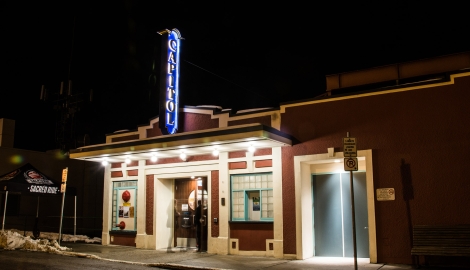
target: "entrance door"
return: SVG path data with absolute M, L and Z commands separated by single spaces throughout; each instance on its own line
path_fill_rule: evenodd
M 179 247 L 196 248 L 197 246 L 197 238 L 200 237 L 201 247 L 197 248 L 204 251 L 207 250 L 207 202 L 208 198 L 207 193 L 207 180 L 204 178 L 200 178 L 196 179 L 175 179 L 174 204 L 175 214 L 174 229 L 174 246 Z M 197 214 L 197 206 L 199 200 L 202 205 L 199 209 L 199 214 Z M 200 216 L 200 220 L 196 220 L 198 216 Z M 199 231 L 196 227 L 201 226 Z
M 335 173 L 329 174 L 313 175 L 312 185 L 313 189 L 313 204 L 315 256 L 342 257 L 354 257 L 352 234 L 351 200 L 350 191 L 350 178 L 349 173 Z M 367 209 L 366 182 L 366 177 L 365 172 L 354 172 L 353 177 L 356 221 L 356 234 L 357 256 L 363 258 L 369 258 L 368 220 Z

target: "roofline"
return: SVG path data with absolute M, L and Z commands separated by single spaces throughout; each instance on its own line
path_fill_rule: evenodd
M 228 142 L 232 140 L 239 140 L 243 138 L 257 138 L 273 140 L 285 145 L 291 145 L 298 142 L 293 137 L 274 128 L 257 123 L 251 124 L 203 130 L 148 138 L 112 143 L 87 146 L 70 150 L 70 158 L 78 158 L 91 155 L 96 155 L 110 153 L 132 151 L 143 151 L 152 148 L 158 148 L 163 150 L 168 149 L 172 149 L 187 145 L 197 146 L 214 142 Z
M 364 97 L 365 96 L 369 96 L 386 94 L 399 92 L 416 90 L 426 88 L 436 87 L 444 85 L 450 85 L 455 84 L 454 78 L 470 76 L 470 69 L 466 69 L 464 70 L 456 71 L 449 73 L 441 74 L 441 78 L 437 78 L 433 80 L 421 81 L 414 83 L 403 84 L 399 85 L 360 91 L 329 96 L 318 96 L 312 99 L 308 99 L 292 102 L 287 102 L 282 104 L 280 112 L 285 113 L 285 108 L 292 107 L 303 106 L 316 103 L 330 102 L 347 99 Z

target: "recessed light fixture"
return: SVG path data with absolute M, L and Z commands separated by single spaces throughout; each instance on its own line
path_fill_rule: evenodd
M 152 162 L 156 162 L 158 159 L 157 155 L 155 154 L 157 153 L 152 153 L 151 160 Z
M 187 156 L 184 150 L 182 150 L 180 154 L 180 159 L 183 159 L 181 160 L 186 161 L 187 157 Z
M 103 157 L 102 164 L 103 166 L 107 166 L 109 163 L 106 157 L 104 159 Z

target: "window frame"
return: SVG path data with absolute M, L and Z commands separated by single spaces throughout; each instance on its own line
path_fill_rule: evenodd
M 132 230 L 124 229 L 123 231 L 128 231 L 135 232 L 137 231 L 137 201 L 138 191 L 137 193 L 138 187 L 137 189 L 138 181 L 136 180 L 126 180 L 122 181 L 113 181 L 112 190 L 111 201 L 112 199 L 111 212 L 111 231 L 121 231 L 116 225 L 119 217 L 119 210 L 118 203 L 119 199 L 118 196 L 114 197 L 115 193 L 118 194 L 120 190 L 127 190 L 131 189 L 135 190 L 135 195 L 133 199 L 134 211 L 134 229 Z M 136 185 L 128 186 L 121 186 L 117 187 L 115 186 L 119 183 L 125 183 L 124 182 L 132 183 L 130 182 L 132 182 Z
M 266 172 L 264 173 L 238 174 L 234 174 L 230 175 L 230 194 L 231 198 L 230 205 L 230 221 L 239 222 L 274 222 L 274 208 L 272 209 L 273 213 L 273 217 L 263 217 L 262 213 L 263 209 L 262 210 L 263 203 L 270 203 L 263 200 L 268 200 L 269 197 L 263 198 L 262 191 L 269 191 L 273 192 L 273 185 L 272 172 Z M 234 189 L 234 177 L 248 177 L 265 176 L 270 176 L 271 180 L 271 187 L 267 187 L 265 188 L 261 187 L 257 188 L 256 187 L 252 188 L 240 188 Z M 260 220 L 250 220 L 248 214 L 248 203 L 249 199 L 247 194 L 251 192 L 255 192 L 258 191 L 260 200 Z M 243 192 L 243 203 L 244 209 L 242 218 L 238 217 L 234 217 L 234 192 Z M 267 181 L 267 185 L 269 185 L 269 181 Z M 265 211 L 270 211 L 269 209 Z

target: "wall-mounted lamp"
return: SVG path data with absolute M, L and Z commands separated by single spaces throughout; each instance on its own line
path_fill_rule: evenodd
M 218 156 L 219 154 L 218 146 L 217 148 L 216 146 L 212 153 L 213 155 L 214 156 Z
M 126 164 L 130 164 L 131 162 L 131 160 L 129 156 L 126 156 L 125 161 Z
M 155 162 L 159 159 L 158 158 L 154 152 L 151 157 L 151 161 L 154 162 Z
M 248 148 L 248 151 L 252 153 L 255 152 L 255 147 L 252 145 L 251 144 Z

